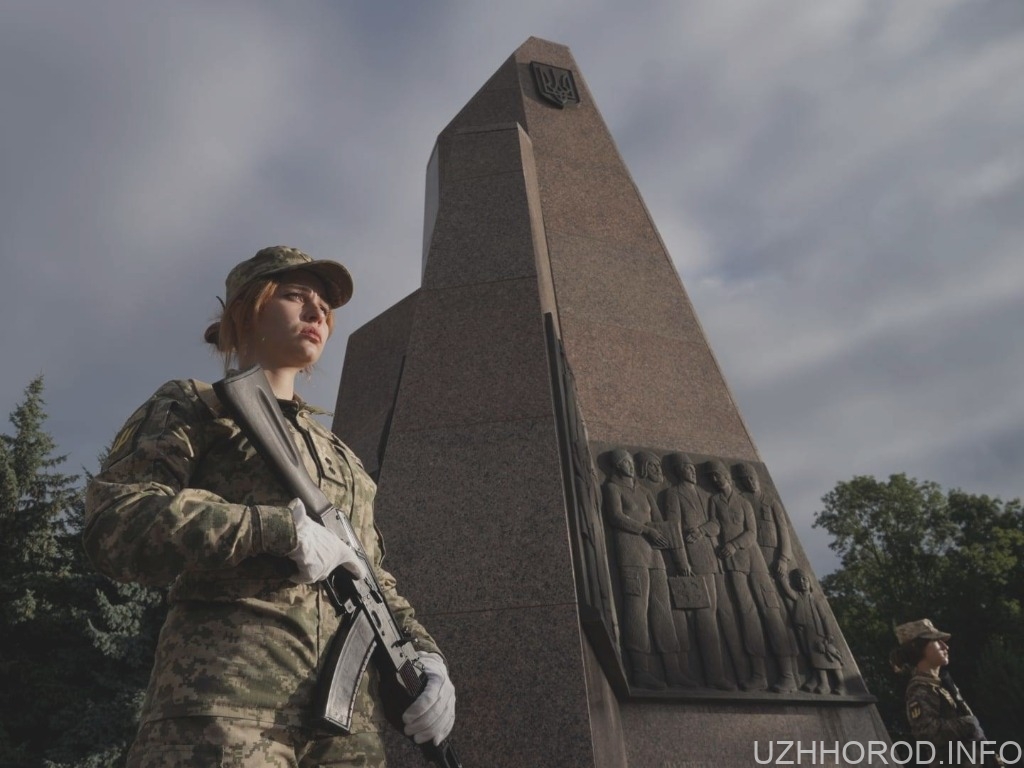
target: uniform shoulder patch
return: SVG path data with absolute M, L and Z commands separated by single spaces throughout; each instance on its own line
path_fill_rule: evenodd
M 129 420 L 116 435 L 108 452 L 109 463 L 113 463 L 124 453 L 126 448 L 130 446 L 134 437 L 145 414 L 145 409 L 139 409 Z
M 104 467 L 112 466 L 129 454 L 135 449 L 138 435 L 140 428 L 149 418 L 154 407 L 154 403 L 152 399 L 138 408 L 130 417 L 115 437 L 107 453 Z
M 908 715 L 911 720 L 915 720 L 920 717 L 922 713 L 922 709 L 920 703 L 916 702 L 910 702 L 908 709 Z
M 124 458 L 135 450 L 140 439 L 144 439 L 146 432 L 162 427 L 173 403 L 181 401 L 180 386 L 175 382 L 169 382 L 164 385 L 148 400 L 135 410 L 117 434 L 112 442 L 103 465 L 104 469 L 113 465 Z

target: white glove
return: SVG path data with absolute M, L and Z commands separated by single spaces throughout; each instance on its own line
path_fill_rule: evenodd
M 297 547 L 287 555 L 295 561 L 298 567 L 298 572 L 290 578 L 293 582 L 304 584 L 313 584 L 326 578 L 339 566 L 343 566 L 356 580 L 366 575 L 362 562 L 352 547 L 326 528 L 308 517 L 303 502 L 299 499 L 294 499 L 289 505 L 295 525 L 297 537 Z
M 435 653 L 420 652 L 419 661 L 427 677 L 426 687 L 401 716 L 405 725 L 404 732 L 418 744 L 432 740 L 435 745 L 440 743 L 450 732 L 454 724 L 455 716 L 455 689 L 448 676 L 447 670 L 441 656 Z

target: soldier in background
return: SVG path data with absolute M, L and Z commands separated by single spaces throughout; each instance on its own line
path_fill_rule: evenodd
M 363 675 L 348 736 L 322 730 L 313 711 L 314 690 L 339 620 L 323 591 L 323 579 L 340 566 L 359 576 L 364 566 L 350 547 L 307 516 L 301 502 L 289 495 L 221 406 L 210 384 L 189 379 L 166 383 L 132 415 L 117 436 L 99 474 L 88 484 L 84 546 L 95 567 L 114 580 L 170 587 L 168 615 L 160 634 L 138 734 L 128 756 L 128 767 L 198 765 L 385 766 L 380 730 L 384 723 L 375 669 Z M 383 547 L 374 525 L 373 504 L 375 485 L 353 453 L 313 417 L 316 412 L 294 393 L 295 376 L 316 364 L 333 327 L 333 310 L 349 300 L 353 285 L 346 269 L 334 261 L 315 261 L 297 249 L 278 246 L 264 249 L 229 272 L 222 318 L 207 329 L 205 338 L 224 355 L 226 369 L 233 360 L 243 369 L 259 362 L 279 402 L 306 467 L 333 504 L 350 517 L 398 623 L 412 639 L 428 681 L 424 691 L 403 714 L 406 733 L 419 742 L 441 742 L 454 723 L 454 691 L 438 648 L 396 589 L 395 579 L 380 567 Z
M 949 633 L 939 631 L 928 618 L 900 624 L 894 629 L 900 646 L 891 654 L 890 660 L 895 672 L 911 676 L 905 693 L 906 712 L 912 735 L 917 739 L 929 742 L 935 747 L 935 759 L 931 765 L 949 764 L 950 755 L 972 754 L 979 759 L 975 762 L 959 760 L 952 765 L 984 765 L 976 749 L 970 745 L 987 740 L 984 731 L 946 669 L 949 662 Z M 1001 765 L 999 760 L 991 760 L 990 765 Z M 961 743 L 965 749 L 957 748 Z

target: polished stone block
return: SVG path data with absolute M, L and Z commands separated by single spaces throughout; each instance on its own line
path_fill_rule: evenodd
M 407 297 L 353 333 L 349 338 L 332 428 L 335 433 L 340 435 L 361 460 L 368 472 L 376 473 L 383 435 L 387 428 L 394 405 L 416 304 L 418 292 Z
M 423 279 L 423 289 L 433 289 L 536 275 L 536 267 L 528 202 L 522 170 L 517 173 L 504 173 L 453 180 L 447 184 L 441 202 Z M 432 258 L 433 254 L 442 254 L 444 259 Z
M 452 737 L 464 766 L 550 766 L 554 768 L 591 768 L 595 762 L 578 636 L 578 616 L 573 604 L 555 604 L 505 611 L 479 611 L 470 616 L 458 615 L 429 616 L 430 626 L 453 663 L 452 679 L 457 691 L 457 725 Z M 389 736 L 388 768 L 421 768 L 424 764 L 416 750 L 393 735 Z
M 536 278 L 477 284 L 422 293 L 417 304 L 416 324 L 411 333 L 402 385 L 392 428 L 397 432 L 460 426 L 480 422 L 535 418 L 550 412 L 550 387 Z
M 673 264 L 660 246 L 644 248 L 596 239 L 585 235 L 574 235 L 549 231 L 547 239 L 553 276 L 559 287 L 558 306 L 560 316 L 582 324 L 591 323 L 645 331 L 657 337 L 671 337 L 696 343 L 706 343 L 702 330 Z
M 431 615 L 576 602 L 560 477 L 548 471 L 558 463 L 554 425 L 550 419 L 529 419 L 392 433 L 376 502 L 377 520 L 387 543 L 386 567 L 398 578 L 403 592 L 422 613 Z
M 642 329 L 584 323 L 563 317 L 562 328 L 569 360 L 575 371 L 580 403 L 593 441 L 664 447 L 758 461 L 752 441 L 709 347 L 704 343 L 656 335 Z

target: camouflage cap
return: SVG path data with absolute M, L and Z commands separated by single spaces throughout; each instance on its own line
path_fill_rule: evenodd
M 225 306 L 229 306 L 245 286 L 254 280 L 298 269 L 310 271 L 325 282 L 327 296 L 323 296 L 332 309 L 344 305 L 352 297 L 353 285 L 351 276 L 347 269 L 338 262 L 327 260 L 315 260 L 297 248 L 279 245 L 261 249 L 253 257 L 236 265 L 227 275 Z M 207 329 L 204 335 L 207 342 L 216 344 L 219 324 L 214 322 Z
M 951 636 L 949 633 L 941 632 L 934 626 L 928 618 L 905 623 L 900 625 L 895 628 L 895 633 L 900 646 L 919 638 L 931 640 L 948 640 Z

